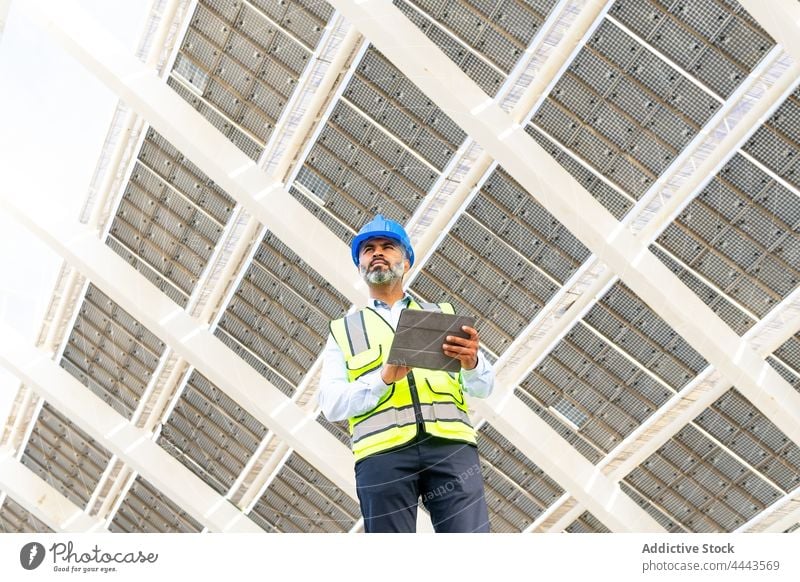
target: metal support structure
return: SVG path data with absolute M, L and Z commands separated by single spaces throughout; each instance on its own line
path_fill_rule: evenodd
M 773 73 L 773 66 L 781 70 L 785 56 L 780 49 L 770 54 L 758 69 L 764 73 L 747 82 L 719 109 L 710 129 L 702 131 L 684 151 L 673 166 L 674 170 L 661 176 L 621 222 L 624 226 L 639 229 L 637 236 L 648 247 L 670 223 L 678 212 L 688 204 L 741 146 L 744 142 L 785 98 L 800 75 L 800 66 L 792 65 L 779 73 Z M 552 302 L 545 308 L 548 313 L 541 318 L 542 324 L 528 328 L 519 336 L 497 363 L 497 377 L 501 385 L 512 388 L 524 378 L 555 342 L 567 332 L 594 298 L 585 296 L 603 289 L 614 279 L 614 273 L 607 270 L 588 284 L 579 280 L 567 295 L 579 297 L 569 307 L 572 313 L 567 313 L 562 302 Z M 596 266 L 586 271 L 592 273 L 596 272 Z M 700 160 L 695 160 L 695 150 Z
M 13 450 L 4 446 L 0 451 L 0 490 L 7 492 L 13 500 L 57 533 L 109 533 L 102 521 L 89 516 L 80 508 L 32 471 L 14 458 Z
M 614 532 L 664 532 L 663 527 L 659 524 L 627 495 L 610 479 L 571 446 L 566 446 L 560 435 L 516 397 L 501 398 L 494 395 L 485 400 L 473 399 L 470 405 L 521 451 L 593 513 L 606 526 Z
M 213 335 L 205 324 L 187 314 L 112 250 L 96 238 L 93 231 L 81 225 L 35 219 L 6 198 L 0 197 L 0 207 L 79 270 L 114 301 L 172 348 L 179 355 L 313 464 L 335 484 L 355 499 L 355 489 L 351 455 L 347 448 L 286 396 Z
M 12 329 L 2 325 L 0 335 L 0 363 L 31 387 L 49 403 L 69 417 L 74 423 L 153 484 L 157 488 L 211 530 L 219 532 L 259 532 L 264 531 L 182 464 L 154 442 L 150 433 L 136 427 L 49 358 L 47 354 L 35 348 L 25 347 L 26 342 Z
M 599 258 L 624 280 L 627 285 L 700 353 L 732 382 L 786 434 L 796 442 L 800 442 L 800 395 L 745 342 L 648 250 L 647 244 L 624 227 L 568 173 L 498 107 L 453 63 L 391 3 L 372 0 L 332 0 L 332 4 L 346 16 L 410 79 L 445 110 L 466 131 L 484 147 L 517 181 L 531 193 Z
M 726 375 L 715 383 L 715 391 L 735 380 L 742 392 L 794 440 L 800 443 L 800 398 L 760 357 L 748 341 L 736 336 L 647 250 L 649 236 L 633 236 L 565 173 L 518 127 L 518 116 L 506 117 L 496 104 L 480 100 L 475 86 L 426 39 L 386 1 L 332 1 L 405 73 L 432 97 L 525 187 L 620 276 L 671 325 Z M 279 182 L 240 164 L 246 156 L 228 148 L 222 156 L 210 156 L 207 144 L 227 141 L 218 134 L 211 136 L 206 126 L 197 131 L 175 122 L 175 112 L 192 124 L 209 124 L 184 110 L 187 106 L 164 86 L 158 91 L 140 64 L 138 70 L 115 54 L 107 59 L 88 54 L 96 39 L 111 47 L 113 40 L 67 34 L 51 21 L 47 24 L 70 51 L 124 98 L 134 94 L 134 108 L 159 118 L 158 122 L 189 144 L 186 155 L 197 149 L 198 162 L 236 186 L 229 192 L 271 228 L 269 220 L 278 225 L 273 231 L 351 300 L 365 289 L 351 281 L 342 287 L 343 277 L 331 278 L 329 265 L 341 265 L 340 248 L 334 253 L 325 244 L 317 255 L 306 241 L 283 237 L 281 232 L 291 231 L 292 217 L 280 223 L 285 209 L 307 225 L 315 219 L 294 201 Z M 660 527 L 618 489 L 616 472 L 608 478 L 563 442 L 552 443 L 556 448 L 540 447 L 539 435 L 549 438 L 557 433 L 509 394 L 514 386 L 504 386 L 505 390 L 485 403 L 474 403 L 479 411 L 553 477 L 566 484 L 575 497 L 613 530 L 661 531 Z M 165 327 L 188 332 L 188 350 L 195 336 L 211 335 L 205 330 L 189 329 L 180 318 L 166 312 Z M 567 463 L 552 464 L 553 450 L 577 455 Z M 415 55 L 396 57 L 410 46 L 427 56 L 422 61 Z M 598 217 L 593 224 L 583 224 L 580 213 Z M 536 158 L 543 170 L 530 169 L 530 158 Z M 391 26 L 380 22 L 382 15 L 394 16 Z M 83 23 L 68 22 L 71 31 L 83 29 Z M 680 310 L 670 303 L 672 297 L 679 297 Z M 739 124 L 738 129 L 751 127 L 748 122 Z M 719 330 L 730 332 L 717 340 Z M 556 200 L 566 192 L 568 201 Z M 570 467 L 569 475 L 558 465 Z M 275 401 L 277 410 L 285 405 Z M 40 20 L 51 18 L 40 13 Z M 353 17 L 366 14 L 365 20 Z
M 671 193 L 661 202 L 658 211 L 642 226 L 640 217 L 633 211 L 622 221 L 626 224 L 636 224 L 640 230 L 639 235 L 650 244 L 671 221 L 676 213 L 693 199 L 711 176 L 738 150 L 741 145 L 782 102 L 793 88 L 800 73 L 800 67 L 793 64 L 777 75 L 773 69 L 783 69 L 787 56 L 778 47 L 759 67 L 763 74 L 754 73 L 750 85 L 741 87 L 724 105 L 716 116 L 716 128 L 705 131 L 699 137 L 697 147 L 708 155 L 693 167 L 694 171 L 687 177 L 682 165 L 675 171 L 682 174 L 680 186 L 668 188 L 675 183 L 669 175 L 662 176 L 642 200 L 653 199 L 664 188 Z M 624 459 L 623 465 L 629 470 L 641 462 L 667 440 L 675 430 L 692 420 L 691 412 L 680 414 L 679 419 L 667 424 L 667 420 L 698 399 L 709 404 L 730 388 L 730 384 L 704 381 L 693 383 L 681 390 L 680 395 L 666 404 L 647 422 L 620 444 L 599 466 L 615 466 Z M 766 356 L 800 327 L 797 304 L 800 300 L 800 293 L 795 291 L 747 333 L 743 336 L 762 356 Z M 512 381 L 500 384 L 513 386 L 523 379 L 554 342 L 569 330 L 592 299 L 583 294 L 571 308 L 574 313 L 572 319 L 561 317 L 538 346 L 520 357 L 527 365 L 518 367 Z M 623 478 L 628 471 L 621 467 L 614 471 L 606 470 L 612 478 Z M 502 380 L 509 370 L 502 357 L 498 363 L 501 368 L 497 378 Z M 612 273 L 607 273 L 595 284 L 612 281 Z M 729 121 L 726 111 L 737 112 L 738 118 L 733 122 Z M 723 135 L 716 139 L 716 146 L 710 150 L 708 143 L 716 135 Z M 762 341 L 768 341 L 771 349 L 761 346 Z M 697 411 L 700 404 L 693 404 L 689 410 Z M 742 100 L 748 109 L 742 113 Z M 769 331 L 771 339 L 761 338 Z M 651 444 L 640 450 L 645 441 Z M 649 204 L 646 212 L 652 212 Z
M 31 0 L 22 4 L 26 13 L 72 56 L 88 69 L 175 146 L 279 238 L 293 249 L 314 269 L 353 303 L 363 304 L 367 297 L 365 284 L 354 274 L 338 267 L 349 262 L 349 249 L 337 236 L 320 224 L 313 215 L 292 197 L 280 181 L 266 174 L 198 112 L 182 99 L 159 78 L 158 74 L 127 53 L 113 37 L 103 29 L 73 1 L 47 2 L 43 0 Z

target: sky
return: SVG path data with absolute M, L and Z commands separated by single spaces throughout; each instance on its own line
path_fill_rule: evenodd
M 118 99 L 88 71 L 47 37 L 19 8 L 20 0 L 14 0 L 0 42 L 0 196 L 7 196 L 24 205 L 78 220 Z M 63 260 L 0 210 L 0 319 L 34 346 Z M 153 0 L 74 0 L 135 54 Z M 4 425 L 20 382 L 0 366 L 0 428 Z

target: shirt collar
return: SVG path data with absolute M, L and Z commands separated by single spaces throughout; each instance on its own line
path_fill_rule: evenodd
M 371 299 L 372 306 L 376 308 L 380 308 L 391 309 L 392 306 L 390 306 L 382 300 L 375 299 Z M 406 291 L 404 295 L 399 301 L 403 303 L 405 307 L 409 307 L 408 306 L 411 300 L 411 296 Z

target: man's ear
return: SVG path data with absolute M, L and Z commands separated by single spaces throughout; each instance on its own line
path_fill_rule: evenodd
M 410 269 L 410 262 L 408 258 L 405 258 L 404 261 L 404 275 L 407 274 Z

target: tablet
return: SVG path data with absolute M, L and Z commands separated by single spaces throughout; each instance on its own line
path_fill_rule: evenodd
M 452 372 L 458 372 L 461 367 L 460 360 L 444 354 L 442 346 L 445 342 L 448 335 L 469 338 L 468 334 L 460 328 L 465 325 L 475 327 L 475 319 L 469 316 L 446 314 L 434 311 L 406 309 L 401 312 L 391 349 L 386 361 L 391 364 Z

